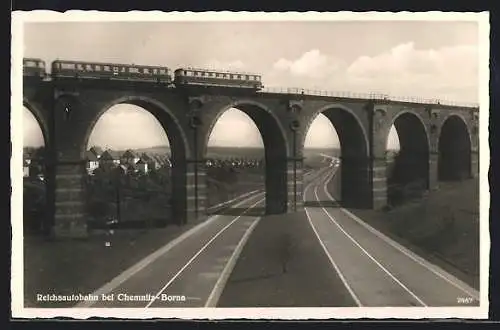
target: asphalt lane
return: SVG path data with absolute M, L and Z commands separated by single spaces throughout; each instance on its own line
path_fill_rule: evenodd
M 222 291 L 224 283 L 220 279 L 228 275 L 228 266 L 237 256 L 233 254 L 244 237 L 249 234 L 260 217 L 245 215 L 245 209 L 254 207 L 261 208 L 265 205 L 264 194 L 260 193 L 243 200 L 229 207 L 236 206 L 243 211 L 238 215 L 214 215 L 212 221 L 201 229 L 195 232 L 147 265 L 129 277 L 119 285 L 98 296 L 98 300 L 85 307 L 127 307 L 131 308 L 160 307 L 202 307 L 209 303 L 215 304 L 217 295 Z M 312 171 L 304 174 L 304 179 L 309 180 L 319 175 L 326 170 Z
M 429 263 L 385 236 L 363 224 L 362 222 L 340 208 L 334 207 L 308 207 L 307 212 L 317 233 L 336 266 L 337 270 L 343 276 L 344 281 L 358 301 L 360 306 L 375 307 L 388 306 L 392 307 L 413 306 L 478 306 L 478 292 L 436 266 Z M 331 168 L 321 177 L 308 187 L 305 193 L 305 200 L 312 201 L 331 202 L 332 198 L 326 187 L 330 178 L 335 174 L 336 168 Z
M 203 307 L 232 253 L 234 249 L 253 222 L 257 221 L 259 217 L 216 215 L 216 219 L 202 229 L 194 233 L 125 281 L 120 285 L 106 294 L 107 300 L 100 299 L 90 307 L 158 307 L 162 306 L 181 307 Z M 263 193 L 243 201 L 239 207 L 246 208 L 254 205 L 260 207 L 263 203 Z M 150 304 L 152 297 L 159 297 Z

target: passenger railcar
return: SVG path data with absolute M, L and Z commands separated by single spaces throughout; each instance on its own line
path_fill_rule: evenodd
M 43 78 L 46 76 L 46 66 L 44 61 L 40 59 L 36 58 L 23 58 L 23 76 L 29 76 Z
M 176 86 L 189 86 L 189 85 L 230 87 L 243 88 L 258 90 L 262 89 L 263 87 L 260 75 L 246 73 L 219 71 L 189 68 L 179 68 L 174 71 L 174 82 Z
M 52 69 L 51 74 L 54 79 L 61 78 L 99 79 L 134 81 L 159 82 L 158 83 L 170 84 L 172 80 L 171 70 L 167 67 L 156 66 L 132 65 L 109 63 L 86 62 L 59 60 L 52 61 Z

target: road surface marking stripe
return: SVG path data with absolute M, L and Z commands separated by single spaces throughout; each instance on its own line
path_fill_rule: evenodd
M 378 237 L 411 259 L 427 269 L 450 284 L 479 301 L 479 294 L 472 288 L 466 288 L 468 285 L 458 280 L 453 278 L 451 274 L 446 274 L 448 273 L 414 253 L 365 222 L 345 208 L 339 208 L 345 213 L 358 223 Z M 324 189 L 327 196 L 333 201 L 336 201 L 327 190 L 325 185 Z
M 348 233 L 344 230 L 342 226 L 336 221 L 324 207 L 321 207 L 324 212 L 337 227 L 367 256 L 389 276 L 423 306 L 428 307 L 421 299 L 401 282 L 391 273 L 380 263 L 368 252 Z M 321 204 L 319 197 L 317 193 L 317 186 L 314 191 L 317 201 Z M 329 179 L 325 181 L 324 188 L 328 182 L 332 179 L 334 174 L 333 172 Z
M 265 199 L 261 199 L 249 207 L 243 212 L 240 215 L 236 217 L 216 234 L 194 255 L 191 258 L 171 279 L 155 294 L 155 299 L 152 299 L 144 308 L 149 308 L 158 298 L 175 280 L 202 252 L 219 236 L 228 228 L 235 222 L 244 214 L 257 205 L 261 203 Z
M 242 195 L 236 197 L 228 201 L 223 202 L 213 206 L 208 207 L 207 210 L 211 210 L 221 206 L 224 206 L 228 204 L 237 200 L 238 199 L 243 198 L 252 194 L 259 192 L 259 190 L 255 190 L 250 192 L 249 192 Z
M 211 292 L 205 304 L 205 307 L 216 307 L 216 306 L 230 275 L 232 272 L 240 255 L 242 250 L 249 238 L 254 229 L 260 220 L 259 216 L 245 232 L 243 236 L 237 246 L 223 270 L 219 278 Z
M 157 259 L 169 251 L 187 238 L 194 234 L 213 222 L 220 217 L 220 215 L 216 215 L 209 218 L 205 221 L 190 229 L 146 257 L 117 276 L 109 282 L 94 292 L 93 295 L 107 294 L 123 283 Z M 74 307 L 91 307 L 95 302 L 88 300 L 78 304 Z M 255 197 L 256 196 L 251 196 L 236 204 L 233 206 L 238 206 Z
M 344 276 L 335 262 L 329 253 L 329 252 L 324 243 L 321 239 L 314 225 L 313 224 L 306 207 L 305 212 L 309 222 L 318 240 L 330 262 L 339 276 L 344 285 L 347 289 L 350 294 L 359 308 L 363 306 L 361 302 L 348 283 Z M 315 181 L 311 181 L 304 191 L 304 199 L 305 201 L 306 192 Z

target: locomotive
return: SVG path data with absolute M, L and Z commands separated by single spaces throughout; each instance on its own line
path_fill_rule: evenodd
M 171 83 L 171 71 L 168 67 L 154 66 L 144 66 L 130 65 L 111 63 L 87 62 L 62 60 L 56 60 L 52 62 L 51 75 L 53 79 L 64 78 L 99 79 L 134 81 L 155 82 L 169 84 Z
M 174 71 L 174 82 L 177 87 L 192 86 L 212 86 L 229 87 L 244 88 L 256 90 L 259 90 L 263 88 L 260 75 L 246 73 L 210 70 L 190 68 L 179 68 Z
M 38 58 L 23 58 L 23 76 L 37 77 L 43 79 L 46 75 L 46 66 L 44 61 Z

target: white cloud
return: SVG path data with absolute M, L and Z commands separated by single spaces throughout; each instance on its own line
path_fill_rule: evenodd
M 311 79 L 319 79 L 323 78 L 337 70 L 341 64 L 339 60 L 321 53 L 318 49 L 313 49 L 305 53 L 295 60 L 290 60 L 283 58 L 281 58 L 273 64 L 273 68 L 279 76 L 279 74 L 291 75 L 295 78 L 304 79 L 302 78 Z
M 477 46 L 462 45 L 424 50 L 416 49 L 414 43 L 410 42 L 398 45 L 388 51 L 372 57 L 362 56 L 357 59 L 347 68 L 346 77 L 349 85 L 360 88 L 381 89 L 390 94 L 405 96 L 418 96 L 428 98 L 453 99 L 459 101 L 477 101 L 478 71 Z
M 478 48 L 473 45 L 459 45 L 434 49 L 417 49 L 412 41 L 395 46 L 391 49 L 373 56 L 360 56 L 351 62 L 346 63 L 329 54 L 324 54 L 315 49 L 306 52 L 295 59 L 280 58 L 274 63 L 272 72 L 264 77 L 267 85 L 283 87 L 301 87 L 307 89 L 312 89 L 338 91 L 348 91 L 356 93 L 380 92 L 398 96 L 410 96 L 426 98 L 435 98 L 469 102 L 478 101 Z

